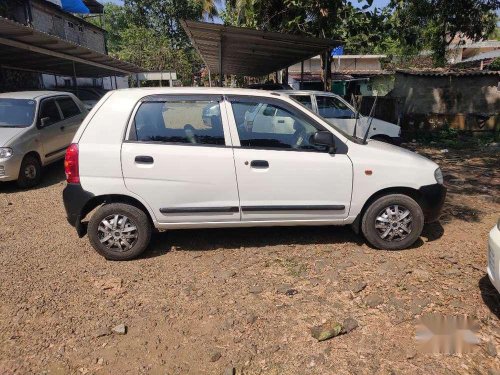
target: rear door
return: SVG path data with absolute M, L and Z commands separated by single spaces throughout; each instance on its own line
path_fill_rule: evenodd
M 56 98 L 56 101 L 62 113 L 63 119 L 60 125 L 61 130 L 63 134 L 64 143 L 68 146 L 70 145 L 75 134 L 83 119 L 84 115 L 79 107 L 75 102 L 70 96 L 61 96 Z
M 137 106 L 133 114 L 126 139 L 122 146 L 122 169 L 126 187 L 146 201 L 153 209 L 159 223 L 186 225 L 190 223 L 240 221 L 239 203 L 231 139 L 229 133 L 224 101 L 221 96 L 209 95 L 186 96 L 154 95 L 143 99 Z M 209 117 L 206 108 L 211 108 Z
M 352 164 L 347 155 L 347 146 L 337 139 L 337 153 L 331 154 L 324 148 L 315 146 L 310 143 L 311 136 L 317 131 L 326 129 L 297 108 L 281 100 L 262 97 L 230 96 L 231 107 L 227 109 L 231 119 L 232 140 L 235 145 L 234 154 L 243 221 L 274 221 L 285 222 L 323 221 L 334 222 L 343 220 L 349 211 L 352 186 Z M 249 113 L 264 106 L 269 113 L 274 111 L 275 117 L 285 121 L 276 123 L 274 127 L 260 126 L 258 117 L 250 126 L 245 121 Z

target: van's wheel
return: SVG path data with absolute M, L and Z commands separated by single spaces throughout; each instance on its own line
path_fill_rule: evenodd
M 361 229 L 367 241 L 373 246 L 380 249 L 395 250 L 404 249 L 414 244 L 421 234 L 424 223 L 424 216 L 421 208 L 417 202 L 409 196 L 401 194 L 391 194 L 379 198 L 372 203 L 365 212 L 362 219 Z
M 143 252 L 147 247 L 150 241 L 152 231 L 150 222 L 145 212 L 134 206 L 121 203 L 112 203 L 101 206 L 94 214 L 91 218 L 88 225 L 88 234 L 91 244 L 97 252 L 109 260 L 129 260 L 135 258 Z
M 24 188 L 30 188 L 35 186 L 39 183 L 41 179 L 42 169 L 41 164 L 39 160 L 36 156 L 32 155 L 26 155 L 21 164 L 18 178 L 17 183 L 19 187 Z

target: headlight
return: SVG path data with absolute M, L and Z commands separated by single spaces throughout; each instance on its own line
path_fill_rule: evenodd
M 13 150 L 10 148 L 4 148 L 0 147 L 0 159 L 7 159 L 13 156 Z
M 437 168 L 434 173 L 434 175 L 436 180 L 439 184 L 443 184 L 444 182 L 443 176 L 442 172 L 440 168 Z

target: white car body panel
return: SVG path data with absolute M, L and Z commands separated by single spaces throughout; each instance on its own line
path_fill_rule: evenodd
M 94 107 L 80 127 L 73 141 L 79 144 L 80 181 L 83 189 L 97 195 L 119 194 L 134 197 L 147 208 L 156 227 L 161 228 L 227 227 L 242 226 L 348 224 L 353 222 L 370 196 L 384 188 L 403 187 L 417 189 L 424 185 L 437 184 L 433 172 L 439 167 L 431 161 L 404 149 L 372 140 L 368 145 L 358 144 L 350 140 L 321 117 L 284 95 L 259 90 L 215 88 L 138 88 L 111 91 Z M 347 144 L 347 154 L 332 154 L 316 152 L 262 150 L 241 148 L 231 106 L 222 100 L 221 107 L 226 147 L 214 147 L 182 145 L 158 145 L 123 142 L 131 116 L 139 100 L 146 96 L 156 94 L 245 95 L 252 97 L 265 97 L 285 101 L 332 132 L 339 141 Z M 222 206 L 251 206 L 255 205 L 344 205 L 345 209 L 341 211 L 258 212 L 244 213 L 240 211 L 226 214 L 172 215 L 165 216 L 159 212 L 159 207 Z M 156 171 L 149 166 L 137 166 L 134 161 L 135 155 L 153 155 Z M 270 168 L 266 170 L 253 170 L 244 162 L 258 159 L 269 160 Z M 370 176 L 364 172 L 369 169 L 373 171 Z
M 489 233 L 488 246 L 488 263 L 487 270 L 488 276 L 491 282 L 500 293 L 500 231 L 497 224 L 493 227 Z

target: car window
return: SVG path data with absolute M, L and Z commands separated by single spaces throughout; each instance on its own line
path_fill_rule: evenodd
M 135 140 L 142 142 L 160 142 L 194 144 L 207 145 L 224 145 L 225 143 L 219 103 L 215 101 L 191 100 L 183 100 L 179 101 L 145 102 L 141 104 L 134 118 L 135 133 Z
M 0 98 L 0 128 L 5 127 L 27 127 L 32 124 L 35 116 L 36 102 L 30 99 L 20 99 Z
M 291 95 L 290 97 L 296 100 L 307 108 L 312 110 L 312 105 L 311 96 L 309 95 Z
M 355 114 L 344 102 L 339 99 L 335 97 L 327 96 L 316 96 L 316 98 L 318 109 L 318 114 L 323 117 L 326 118 L 351 119 L 355 118 Z
M 58 98 L 57 101 L 61 110 L 63 114 L 64 118 L 68 118 L 81 114 L 81 111 L 74 101 L 69 97 L 65 97 L 63 98 Z
M 300 116 L 285 108 L 273 104 L 254 102 L 244 102 L 232 101 L 231 105 L 234 113 L 238 113 L 245 112 L 243 117 L 238 118 L 235 116 L 241 147 L 289 149 L 304 150 L 323 150 L 323 148 L 315 146 L 310 143 L 311 136 L 316 132 L 324 129 L 307 121 L 303 116 Z
M 46 99 L 41 102 L 41 106 L 39 118 L 40 120 L 40 125 L 42 119 L 45 119 L 44 126 L 48 126 L 53 124 L 61 120 L 61 116 L 57 107 L 54 99 Z

